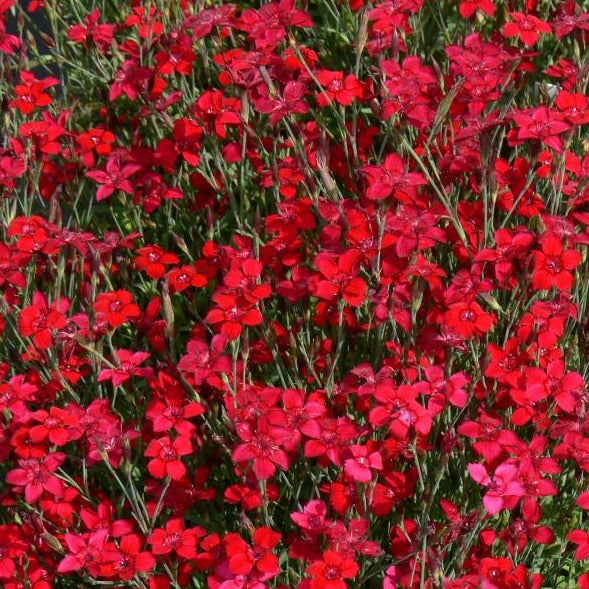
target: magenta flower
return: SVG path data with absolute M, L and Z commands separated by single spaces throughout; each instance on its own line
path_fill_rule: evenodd
M 516 466 L 510 463 L 504 462 L 497 467 L 491 479 L 484 465 L 477 463 L 472 463 L 468 464 L 468 470 L 471 477 L 478 483 L 483 485 L 488 488 L 483 498 L 483 504 L 490 515 L 495 515 L 503 509 L 513 509 L 519 500 L 525 493 L 523 486 L 516 479 L 518 474 L 518 470 Z

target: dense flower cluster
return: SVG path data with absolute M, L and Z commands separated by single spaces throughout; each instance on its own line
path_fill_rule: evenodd
M 589 391 L 587 385 L 589 342 L 589 141 L 589 11 L 582 0 L 281 0 L 216 3 L 205 0 L 33 1 L 0 0 L 0 83 L 3 127 L 0 160 L 0 586 L 6 589 L 133 587 L 144 589 L 343 589 L 350 588 L 491 589 L 589 587 L 589 530 L 582 513 L 589 508 Z M 33 36 L 31 15 L 43 13 L 48 29 Z

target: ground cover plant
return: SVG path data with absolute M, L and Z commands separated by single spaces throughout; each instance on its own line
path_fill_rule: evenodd
M 0 587 L 7 589 L 139 588 L 144 589 L 294 589 L 399 588 L 490 589 L 589 588 L 589 483 L 588 301 L 589 187 L 589 6 L 582 0 L 326 0 L 218 3 L 195 0 L 0 0 L 0 410 Z

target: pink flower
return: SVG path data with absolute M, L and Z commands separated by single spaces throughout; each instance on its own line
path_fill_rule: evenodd
M 60 563 L 58 567 L 58 573 L 64 573 L 77 571 L 83 568 L 88 568 L 89 572 L 94 573 L 103 559 L 103 553 L 108 536 L 108 530 L 104 529 L 100 529 L 91 535 L 80 536 L 70 533 L 66 533 L 65 540 L 68 550 L 68 554 Z
M 24 487 L 25 499 L 27 503 L 32 504 L 36 502 L 42 495 L 45 490 L 55 495 L 59 495 L 63 494 L 63 484 L 61 480 L 52 474 L 64 462 L 66 455 L 60 452 L 56 452 L 47 455 L 42 458 L 33 458 L 18 460 L 19 467 L 8 472 L 5 479 L 7 483 L 16 486 Z
M 368 448 L 363 445 L 352 445 L 349 450 L 352 455 L 352 457 L 345 460 L 344 465 L 344 471 L 354 480 L 358 482 L 367 483 L 371 481 L 373 477 L 372 469 L 377 470 L 382 470 L 382 458 L 379 452 L 373 452 L 369 454 Z
M 102 382 L 107 380 L 111 380 L 114 386 L 118 386 L 131 378 L 131 376 L 135 376 L 150 379 L 154 377 L 153 369 L 149 367 L 140 367 L 140 364 L 149 358 L 150 354 L 146 352 L 136 352 L 134 353 L 129 350 L 121 349 L 115 351 L 118 361 L 116 367 L 103 369 L 99 374 L 97 381 Z
M 478 463 L 472 463 L 468 464 L 468 470 L 471 477 L 478 483 L 489 488 L 483 498 L 483 504 L 490 515 L 495 515 L 500 512 L 503 508 L 513 509 L 519 500 L 525 493 L 523 486 L 515 480 L 518 473 L 517 467 L 513 464 L 505 462 L 497 466 L 492 479 L 483 465 Z
M 232 457 L 234 462 L 253 460 L 253 471 L 258 479 L 265 480 L 273 476 L 277 466 L 284 470 L 288 470 L 290 461 L 286 452 L 282 449 L 282 445 L 289 439 L 290 435 L 288 429 L 267 425 L 262 421 L 254 431 L 248 427 L 238 428 L 238 434 L 244 443 L 240 444 L 233 450 Z
M 306 533 L 313 535 L 318 535 L 324 533 L 330 521 L 326 519 L 327 507 L 323 501 L 319 500 L 312 500 L 305 505 L 302 512 L 295 512 L 290 514 L 291 519 L 299 526 L 304 529 Z
M 120 190 L 129 194 L 133 194 L 133 186 L 129 179 L 134 174 L 142 167 L 136 164 L 122 164 L 118 158 L 111 157 L 107 162 L 105 169 L 92 169 L 87 172 L 86 176 L 96 181 L 100 186 L 97 191 L 96 197 L 97 201 L 101 201 L 111 196 L 116 190 Z
M 514 111 L 511 117 L 517 127 L 509 131 L 508 136 L 508 144 L 512 146 L 519 146 L 527 140 L 538 140 L 558 152 L 562 152 L 564 144 L 562 139 L 559 135 L 571 128 L 570 124 L 564 120 L 564 116 L 558 111 L 552 110 L 545 106 L 537 107 Z

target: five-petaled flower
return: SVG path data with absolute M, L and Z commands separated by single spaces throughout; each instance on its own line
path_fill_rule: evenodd
M 356 561 L 350 558 L 345 558 L 337 552 L 332 550 L 329 550 L 323 553 L 322 558 L 311 563 L 307 568 L 307 572 L 312 578 L 310 586 L 311 589 L 347 589 L 346 579 L 352 579 L 358 574 L 360 567 Z
M 24 308 L 19 317 L 19 331 L 22 336 L 31 337 L 36 347 L 42 350 L 46 350 L 50 348 L 52 344 L 55 332 L 66 327 L 68 323 L 67 319 L 64 313 L 69 309 L 70 303 L 67 299 L 60 299 L 53 302 L 49 306 L 46 296 L 37 290 L 33 296 L 31 305 Z
M 96 200 L 100 201 L 109 198 L 117 189 L 128 194 L 133 194 L 133 186 L 129 178 L 142 168 L 138 165 L 132 163 L 122 164 L 119 158 L 110 156 L 107 162 L 105 169 L 93 169 L 86 172 L 86 176 L 100 184 L 96 194 Z
M 544 290 L 549 290 L 553 287 L 560 291 L 570 291 L 573 285 L 574 279 L 573 271 L 578 267 L 581 262 L 581 254 L 577 251 L 573 249 L 566 249 L 561 240 L 555 235 L 547 233 L 541 241 L 542 251 L 535 251 L 535 265 L 532 283 L 533 289 Z
M 536 44 L 540 37 L 541 33 L 549 34 L 553 31 L 550 25 L 531 14 L 526 14 L 519 12 L 510 12 L 509 15 L 512 20 L 506 23 L 503 27 L 503 35 L 508 38 L 519 37 L 525 46 L 531 46 Z
M 173 441 L 167 436 L 161 438 L 152 440 L 145 451 L 145 456 L 152 459 L 149 461 L 147 467 L 150 474 L 159 479 L 169 477 L 173 480 L 180 480 L 186 473 L 186 467 L 181 458 L 193 453 L 194 449 L 188 437 L 180 436 L 176 437 Z
M 521 483 L 517 481 L 518 471 L 517 465 L 505 462 L 498 465 L 494 470 L 492 476 L 489 475 L 485 466 L 479 463 L 472 463 L 468 464 L 468 471 L 473 480 L 482 485 L 488 488 L 483 498 L 483 504 L 490 515 L 496 515 L 503 509 L 514 509 L 518 502 L 525 492 L 524 488 Z
M 508 143 L 513 146 L 521 145 L 527 140 L 531 139 L 540 141 L 558 152 L 563 150 L 564 144 L 560 135 L 571 128 L 570 123 L 566 122 L 563 115 L 559 111 L 552 110 L 545 106 L 514 111 L 511 117 L 516 125 L 516 129 L 511 129 L 508 133 Z
M 196 556 L 197 536 L 197 530 L 191 528 L 186 529 L 181 518 L 171 518 L 166 523 L 164 528 L 155 528 L 148 538 L 148 543 L 152 544 L 152 553 L 155 555 L 168 555 L 174 552 L 180 557 L 184 559 L 191 559 Z
M 6 476 L 6 482 L 12 485 L 24 487 L 24 494 L 26 502 L 33 505 L 42 495 L 45 490 L 56 495 L 62 495 L 64 488 L 62 480 L 53 474 L 62 464 L 66 458 L 66 454 L 59 452 L 46 454 L 46 455 L 40 458 L 30 458 L 19 460 L 18 463 L 19 467 L 8 472 Z
M 93 311 L 104 315 L 110 327 L 117 327 L 132 319 L 137 319 L 141 314 L 140 308 L 134 301 L 134 296 L 129 291 L 123 290 L 118 290 L 110 292 L 99 293 L 93 306 Z
M 39 80 L 35 76 L 32 72 L 26 71 L 21 71 L 20 75 L 23 83 L 15 86 L 14 91 L 16 94 L 16 98 L 9 102 L 9 106 L 18 109 L 22 114 L 27 115 L 32 113 L 38 108 L 48 106 L 52 101 L 51 96 L 44 91 L 47 89 L 60 83 L 55 77 L 49 77 Z

